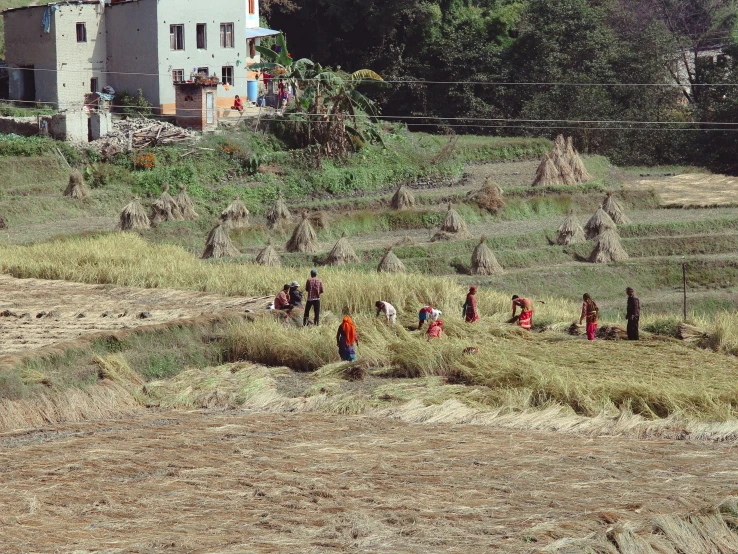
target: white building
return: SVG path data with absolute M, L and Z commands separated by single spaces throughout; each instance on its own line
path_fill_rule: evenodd
M 63 109 L 80 109 L 87 93 L 100 91 L 108 84 L 118 92 L 127 91 L 134 95 L 141 88 L 146 99 L 163 113 L 175 113 L 174 81 L 189 79 L 192 71 L 206 71 L 210 75 L 215 74 L 230 88 L 219 87 L 218 108 L 227 112 L 236 94 L 247 99 L 247 80 L 256 77 L 247 67 L 260 60 L 254 48 L 263 37 L 278 33 L 259 27 L 259 0 L 78 0 L 4 10 L 6 61 L 9 68 L 11 100 L 49 102 Z

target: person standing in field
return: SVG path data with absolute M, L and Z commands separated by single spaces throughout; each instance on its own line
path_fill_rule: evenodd
M 323 285 L 320 279 L 317 278 L 317 272 L 314 268 L 311 272 L 311 276 L 308 280 L 305 287 L 305 292 L 307 295 L 307 303 L 305 309 L 303 321 L 305 327 L 308 323 L 311 309 L 314 310 L 314 325 L 319 325 L 320 313 L 320 304 L 321 296 L 324 292 Z
M 438 320 L 438 319 L 442 313 L 441 311 L 436 309 L 431 306 L 424 306 L 419 312 L 419 323 L 417 329 L 421 330 L 424 325 L 425 321 L 429 319 L 433 322 Z
M 375 305 L 377 312 L 376 316 L 379 317 L 381 313 L 384 313 L 386 319 L 386 323 L 394 325 L 396 322 L 397 312 L 394 306 L 388 302 L 384 301 L 377 301 Z
M 582 310 L 579 322 L 580 326 L 585 319 L 586 321 L 586 331 L 588 340 L 593 341 L 597 330 L 598 322 L 598 307 L 589 294 L 585 293 L 583 296 L 583 301 Z
M 627 298 L 627 307 L 626 311 L 627 327 L 627 332 L 628 340 L 639 340 L 639 329 L 640 307 L 640 301 L 635 295 L 634 289 L 631 286 L 626 289 Z
M 469 323 L 473 323 L 477 322 L 480 318 L 479 313 L 477 309 L 477 301 L 476 297 L 477 287 L 475 286 L 471 286 L 467 295 L 466 300 L 464 306 L 464 310 L 465 322 Z
M 515 320 L 518 306 L 521 310 L 521 312 L 518 321 L 520 327 L 527 330 L 531 330 L 532 326 L 532 318 L 533 314 L 532 301 L 526 298 L 521 298 L 517 295 L 512 295 L 512 319 Z
M 355 347 L 359 345 L 359 341 L 355 325 L 349 315 L 346 315 L 339 326 L 336 337 L 340 357 L 342 361 L 356 361 L 356 352 Z

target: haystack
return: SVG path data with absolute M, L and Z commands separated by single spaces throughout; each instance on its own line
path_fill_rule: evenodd
M 595 238 L 595 247 L 590 255 L 589 260 L 592 263 L 606 263 L 616 261 L 622 261 L 628 259 L 628 254 L 623 248 L 620 242 L 618 232 L 614 229 L 606 229 Z
M 553 186 L 561 184 L 560 173 L 558 169 L 552 160 L 550 154 L 546 152 L 538 168 L 535 179 L 532 186 Z
M 486 243 L 487 238 L 484 235 L 473 252 L 471 261 L 472 265 L 471 273 L 474 275 L 485 275 L 483 276 L 498 275 L 505 273 L 502 267 L 498 262 L 495 256 Z
M 554 145 L 552 149 L 552 153 L 557 153 L 563 156 L 566 151 L 566 140 L 563 135 L 559 134 L 554 141 Z
M 240 255 L 240 253 L 233 244 L 230 239 L 228 232 L 228 226 L 224 223 L 218 223 L 210 232 L 207 238 L 206 247 L 202 255 L 202 259 L 215 258 L 234 257 Z
M 567 147 L 565 156 L 567 159 L 574 175 L 574 176 L 578 183 L 584 183 L 589 181 L 593 178 L 586 168 L 578 152 L 574 149 L 571 137 L 569 137 L 567 141 Z
M 248 222 L 249 212 L 244 203 L 241 201 L 239 196 L 236 196 L 231 204 L 222 212 L 220 217 L 221 221 L 231 228 L 242 228 L 248 226 Z
M 304 212 L 300 223 L 295 228 L 291 237 L 286 246 L 287 252 L 317 252 L 317 235 L 310 222 L 307 216 L 307 212 Z
M 276 250 L 271 246 L 271 239 L 267 245 L 264 249 L 260 251 L 256 258 L 256 262 L 261 265 L 275 267 L 281 266 L 281 261 Z
M 552 159 L 553 162 L 558 171 L 560 183 L 571 186 L 577 184 L 577 182 L 570 166 L 563 153 L 554 152 Z
M 396 191 L 391 201 L 391 206 L 393 209 L 400 210 L 413 207 L 415 204 L 415 200 L 412 194 L 404 185 L 400 185 L 400 187 Z
M 452 204 L 448 204 L 448 210 L 443 223 L 441 227 L 441 231 L 449 233 L 466 233 L 466 224 L 458 213 L 453 209 Z
M 325 212 L 321 211 L 310 214 L 310 221 L 314 228 L 322 230 L 326 230 L 330 227 L 328 216 Z
M 390 248 L 380 262 L 377 269 L 378 272 L 398 273 L 406 271 L 405 265 L 401 261 L 394 253 Z
M 503 191 L 490 177 L 486 178 L 484 187 L 478 191 L 471 194 L 471 198 L 476 202 L 479 207 L 488 211 L 494 214 L 498 212 L 505 204 L 503 198 Z
M 572 212 L 571 211 L 567 217 L 558 229 L 557 234 L 557 244 L 562 245 L 571 245 L 587 241 L 586 240 L 584 230 Z
M 612 192 L 608 192 L 606 197 L 602 206 L 603 210 L 608 214 L 615 224 L 619 225 L 624 224 L 629 224 L 630 221 L 625 214 L 622 205 L 613 197 Z
M 152 210 L 151 221 L 152 225 L 157 225 L 162 222 L 171 221 L 179 221 L 183 220 L 179 207 L 176 202 L 169 193 L 169 185 L 165 183 L 163 189 L 161 196 L 152 205 Z
M 587 239 L 592 239 L 596 237 L 606 230 L 616 230 L 616 225 L 607 213 L 600 207 L 585 225 L 584 230 Z
M 359 261 L 358 257 L 353 248 L 346 237 L 346 233 L 344 232 L 329 254 L 326 260 L 326 265 L 340 266 L 350 263 L 355 263 Z
M 74 199 L 84 199 L 89 195 L 89 191 L 85 185 L 82 173 L 78 170 L 73 170 L 70 172 L 68 185 L 64 192 L 64 196 L 70 197 Z
M 180 191 L 174 199 L 179 211 L 180 216 L 185 220 L 194 221 L 199 217 L 195 210 L 195 207 L 193 202 L 187 193 L 187 189 L 186 185 L 181 185 Z
M 119 230 L 124 231 L 128 231 L 141 230 L 150 228 L 150 222 L 143 207 L 138 200 L 138 198 L 134 198 L 131 202 L 124 207 L 120 214 Z
M 266 217 L 269 228 L 272 228 L 282 221 L 287 221 L 291 220 L 291 214 L 283 198 L 283 194 L 280 192 L 277 200 L 272 208 L 267 212 Z

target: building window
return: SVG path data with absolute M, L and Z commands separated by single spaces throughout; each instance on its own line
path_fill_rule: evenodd
M 207 45 L 206 24 L 197 24 L 196 29 L 196 33 L 197 49 L 206 49 Z
M 234 28 L 233 23 L 224 23 L 220 25 L 220 43 L 222 48 L 234 48 L 234 37 L 233 30 Z
M 176 69 L 172 71 L 172 78 L 173 82 L 183 82 L 184 80 L 184 70 L 182 69 Z
M 98 88 L 98 78 L 91 78 L 90 83 L 90 91 L 93 93 L 97 93 L 99 89 Z
M 78 43 L 87 43 L 86 23 L 76 23 L 76 34 Z
M 250 39 L 249 41 L 248 39 L 249 57 L 251 58 L 255 58 L 256 56 L 256 50 L 255 48 L 256 44 L 256 40 L 254 39 Z
M 254 13 L 255 15 L 255 0 L 248 0 L 248 13 L 253 15 Z
M 197 68 L 197 74 L 203 74 L 207 76 L 209 76 L 209 68 L 207 67 L 201 67 Z
M 171 50 L 184 50 L 184 25 L 180 24 L 175 25 L 170 25 L 170 46 Z
M 222 84 L 227 84 L 231 86 L 235 85 L 234 84 L 233 71 L 233 66 L 222 66 L 222 78 L 221 80 Z

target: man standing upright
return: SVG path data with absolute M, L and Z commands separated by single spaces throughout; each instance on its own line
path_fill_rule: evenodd
M 627 325 L 627 332 L 628 340 L 639 340 L 639 329 L 640 307 L 639 299 L 635 296 L 634 289 L 630 287 L 626 289 L 627 297 L 627 309 L 626 313 Z
M 314 311 L 314 325 L 319 325 L 320 311 L 320 298 L 323 292 L 324 292 L 322 282 L 317 277 L 317 272 L 314 268 L 311 272 L 311 277 L 307 282 L 305 288 L 305 292 L 307 295 L 307 303 L 305 309 L 303 323 L 304 326 L 308 325 L 309 315 L 312 308 Z

